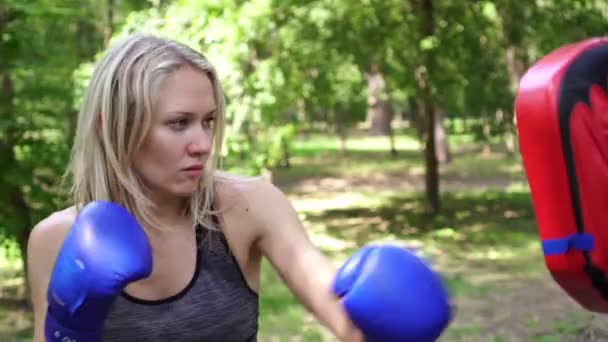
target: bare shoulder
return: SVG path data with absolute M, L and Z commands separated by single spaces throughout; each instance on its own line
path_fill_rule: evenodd
M 44 260 L 54 260 L 64 238 L 74 221 L 77 215 L 77 211 L 75 207 L 70 207 L 51 214 L 35 225 L 30 234 L 28 242 L 28 254 L 32 258 L 29 260 L 33 263 Z
M 256 216 L 268 211 L 267 208 L 283 203 L 287 202 L 287 198 L 279 188 L 265 179 L 260 177 L 245 177 L 223 174 L 215 184 L 217 198 L 221 208 L 227 210 L 239 208 L 243 210 L 251 211 Z
M 243 220 L 246 220 L 248 226 L 254 225 L 257 238 L 263 238 L 274 234 L 279 230 L 288 231 L 288 226 L 301 229 L 301 225 L 297 214 L 293 206 L 284 192 L 277 186 L 265 179 L 261 178 L 249 179 L 230 181 L 220 181 L 216 187 L 216 193 L 222 208 L 235 214 Z
M 56 240 L 62 240 L 65 235 L 75 220 L 77 215 L 77 211 L 75 207 L 71 207 L 54 212 L 35 225 L 30 235 L 30 239 L 43 239 L 48 242 Z

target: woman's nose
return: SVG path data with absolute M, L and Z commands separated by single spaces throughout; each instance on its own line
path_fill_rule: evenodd
M 211 146 L 211 138 L 209 132 L 201 130 L 194 134 L 191 141 L 188 146 L 188 153 L 194 155 L 203 154 L 208 152 Z

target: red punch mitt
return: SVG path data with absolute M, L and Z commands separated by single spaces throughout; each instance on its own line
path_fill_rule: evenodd
M 608 312 L 608 96 L 606 92 L 608 71 L 608 38 L 593 38 L 561 47 L 542 58 L 523 75 L 515 102 L 518 135 L 523 162 L 530 189 L 532 201 L 546 265 L 554 279 L 569 295 L 586 309 L 597 312 Z

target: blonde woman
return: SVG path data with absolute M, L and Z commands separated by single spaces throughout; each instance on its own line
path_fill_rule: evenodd
M 447 325 L 449 309 L 441 283 L 426 266 L 406 251 L 388 246 L 364 247 L 337 271 L 309 240 L 293 208 L 281 191 L 264 180 L 233 176 L 216 169 L 222 145 L 225 121 L 222 89 L 214 68 L 203 55 L 178 42 L 148 35 L 134 34 L 119 41 L 108 50 L 95 69 L 82 103 L 68 174 L 71 181 L 73 206 L 50 215 L 34 227 L 28 245 L 29 279 L 32 291 L 35 341 L 256 341 L 261 258 L 268 258 L 290 290 L 332 333 L 342 341 L 379 340 L 414 338 L 418 341 L 435 339 Z M 426 308 L 416 308 L 423 297 Z

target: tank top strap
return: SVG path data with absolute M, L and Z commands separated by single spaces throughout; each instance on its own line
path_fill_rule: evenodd
M 238 264 L 234 255 L 229 245 L 226 237 L 222 229 L 222 225 L 217 215 L 212 215 L 213 224 L 219 229 L 215 230 L 211 230 L 206 228 L 199 224 L 196 227 L 195 232 L 196 230 L 197 243 L 199 250 L 199 252 L 203 257 L 208 256 L 219 257 L 230 264 L 238 267 Z

